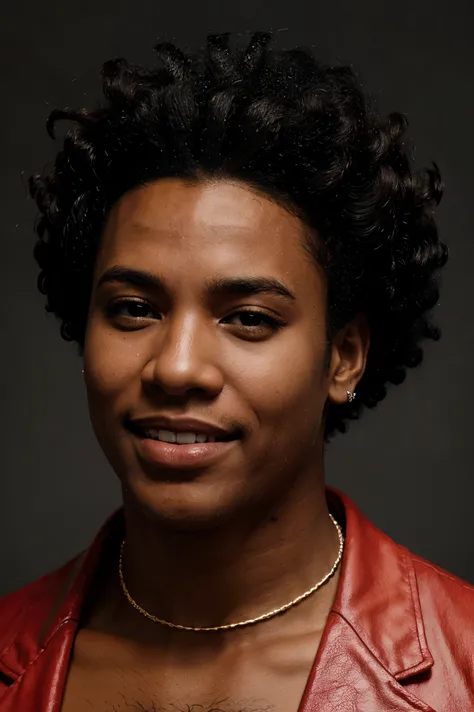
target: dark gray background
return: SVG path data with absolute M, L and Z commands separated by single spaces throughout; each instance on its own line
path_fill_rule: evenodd
M 472 363 L 474 329 L 471 286 L 474 273 L 473 214 L 473 0 L 454 0 L 442 4 L 427 0 L 405 0 L 395 3 L 366 0 L 316 3 L 305 0 L 242 0 L 238 3 L 155 0 L 98 0 L 94 2 L 40 2 L 25 0 L 9 3 L 0 22 L 1 142 L 2 277 L 0 287 L 2 347 L 0 351 L 1 367 L 0 595 L 20 586 L 61 563 L 87 544 L 109 511 L 120 503 L 117 483 L 90 430 L 79 361 L 73 346 L 61 341 L 54 318 L 45 316 L 43 300 L 36 290 L 37 269 L 32 257 L 34 206 L 26 197 L 25 178 L 53 159 L 55 147 L 45 135 L 44 122 L 51 108 L 89 104 L 98 96 L 98 77 L 102 61 L 120 55 L 136 61 L 153 62 L 152 46 L 159 38 L 194 45 L 209 31 L 278 30 L 278 45 L 314 44 L 321 58 L 354 63 L 368 89 L 379 96 L 382 109 L 408 112 L 419 163 L 437 160 L 448 188 L 439 213 L 440 231 L 452 249 L 437 317 L 445 333 L 441 343 L 428 346 L 425 368 L 412 372 L 404 385 L 393 389 L 386 400 L 344 436 L 336 437 L 328 452 L 328 482 L 345 490 L 377 525 L 416 552 L 474 583 L 473 458 L 472 410 L 474 393 Z

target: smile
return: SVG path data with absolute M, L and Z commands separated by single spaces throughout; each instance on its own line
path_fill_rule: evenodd
M 206 467 L 214 464 L 226 456 L 236 445 L 239 440 L 236 436 L 220 440 L 212 436 L 206 436 L 190 432 L 174 433 L 170 431 L 149 429 L 139 434 L 134 432 L 134 442 L 138 457 L 147 464 L 168 469 L 189 469 Z
M 228 441 L 231 437 L 223 437 L 220 438 L 215 436 L 192 432 L 175 432 L 168 430 L 152 428 L 144 431 L 144 437 L 163 442 L 182 445 L 200 443 Z

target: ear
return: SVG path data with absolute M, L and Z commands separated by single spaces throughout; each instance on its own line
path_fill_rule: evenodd
M 328 396 L 332 403 L 339 404 L 347 403 L 347 391 L 355 392 L 357 384 L 361 378 L 365 370 L 370 343 L 370 332 L 367 320 L 364 315 L 360 314 L 355 317 L 339 331 L 333 339 L 331 345 L 330 360 L 328 377 L 329 381 Z

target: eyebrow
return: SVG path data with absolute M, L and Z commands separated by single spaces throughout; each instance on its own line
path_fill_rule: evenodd
M 236 296 L 245 295 L 273 294 L 282 297 L 291 302 L 296 301 L 296 297 L 286 285 L 276 278 L 260 276 L 262 277 L 248 277 L 214 278 L 207 280 L 205 285 L 208 292 L 213 296 L 230 295 Z M 128 284 L 139 287 L 165 291 L 165 282 L 163 278 L 156 274 L 145 271 L 118 266 L 114 266 L 105 271 L 98 282 L 98 287 L 107 283 L 115 283 Z

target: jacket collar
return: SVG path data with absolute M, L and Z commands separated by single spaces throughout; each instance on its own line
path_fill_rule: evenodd
M 426 642 L 414 570 L 408 553 L 372 525 L 346 496 L 332 489 L 327 489 L 329 507 L 345 530 L 346 542 L 338 591 L 331 614 L 344 620 L 384 669 L 397 680 L 401 681 L 429 669 L 434 663 Z M 11 620 L 7 626 L 0 626 L 0 672 L 13 680 L 21 676 L 26 668 L 64 624 L 70 621 L 78 622 L 85 603 L 85 597 L 99 568 L 102 556 L 106 555 L 108 545 L 123 526 L 123 511 L 118 509 L 106 522 L 88 549 L 57 572 L 47 575 L 24 590 L 29 594 L 23 604 L 12 606 Z
M 336 518 L 345 525 L 345 549 L 338 591 L 332 610 L 347 622 L 374 656 L 396 680 L 402 681 L 427 670 L 433 665 L 433 659 L 427 645 L 415 573 L 411 557 L 408 551 L 396 543 L 373 525 L 344 494 L 332 489 L 327 489 L 328 504 Z

